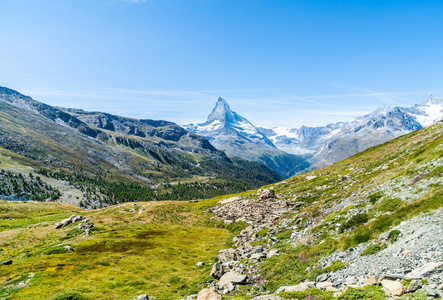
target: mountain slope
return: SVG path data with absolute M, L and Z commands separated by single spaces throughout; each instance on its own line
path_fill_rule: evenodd
M 115 186 L 102 187 L 100 191 L 97 189 L 102 180 L 132 184 L 145 187 L 145 194 L 138 192 L 135 185 L 132 192 L 125 197 L 147 197 L 153 199 L 175 199 L 180 195 L 176 187 L 168 186 L 169 182 L 201 182 L 199 186 L 192 187 L 197 192 L 193 197 L 213 196 L 219 193 L 227 193 L 277 181 L 281 178 L 278 174 L 256 163 L 250 171 L 251 163 L 243 160 L 231 160 L 222 152 L 216 149 L 205 139 L 187 131 L 173 123 L 165 121 L 141 120 L 130 119 L 103 113 L 92 113 L 71 109 L 63 109 L 43 104 L 8 88 L 0 88 L 0 148 L 28 159 L 26 164 L 45 175 L 57 179 L 70 181 L 84 191 L 84 197 L 77 200 L 77 205 L 80 201 L 95 202 L 110 202 L 123 201 L 124 195 L 116 198 Z M 157 193 L 150 187 L 159 187 L 163 189 Z M 119 190 L 131 190 L 131 188 L 120 186 Z M 183 189 L 191 187 L 185 185 Z
M 214 222 L 247 222 L 249 226 L 233 239 L 234 247 L 219 252 L 214 275 L 222 291 L 229 293 L 226 299 L 263 299 L 249 295 L 273 294 L 264 299 L 275 299 L 277 295 L 285 299 L 333 299 L 331 292 L 339 299 L 385 299 L 390 292 L 388 284 L 398 281 L 400 296 L 405 293 L 413 278 L 418 280 L 416 288 L 408 291 L 415 294 L 406 299 L 427 299 L 426 295 L 441 298 L 441 292 L 437 289 L 443 282 L 441 272 L 443 268 L 443 232 L 441 226 L 443 218 L 443 147 L 443 122 L 439 123 L 397 138 L 384 144 L 366 150 L 326 168 L 299 175 L 260 190 L 222 201 L 218 206 L 208 209 Z M 247 287 L 235 287 L 233 291 L 225 281 L 228 276 L 239 276 L 244 274 L 248 277 Z
M 304 155 L 310 162 L 314 168 L 320 168 L 334 163 L 373 146 L 386 142 L 394 138 L 410 132 L 430 125 L 443 118 L 443 100 L 431 95 L 419 105 L 408 108 L 400 108 L 402 107 L 391 108 L 387 106 L 381 107 L 370 114 L 358 118 L 349 122 L 343 122 L 315 128 L 303 126 L 298 129 L 280 128 L 268 129 L 260 128 L 261 131 L 280 149 L 289 153 Z
M 412 285 L 404 299 L 425 299 L 438 297 L 442 292 L 437 289 L 443 282 L 442 271 L 443 233 L 441 225 L 443 218 L 443 121 L 362 152 L 326 168 L 299 175 L 258 190 L 191 203 L 180 201 L 126 203 L 92 211 L 57 203 L 24 203 L 0 201 L 0 257 L 0 261 L 13 262 L 1 266 L 0 295 L 8 299 L 45 299 L 69 293 L 93 299 L 133 299 L 143 293 L 161 300 L 195 299 L 201 290 L 218 294 L 225 299 L 283 299 L 389 299 L 383 288 L 389 279 L 399 286 L 402 294 Z M 89 221 L 75 223 L 56 229 L 54 224 L 73 214 L 84 216 Z M 79 224 L 94 224 L 89 235 L 79 228 Z M 423 266 L 427 266 L 426 272 L 418 273 Z M 69 245 L 74 251 L 66 250 Z
M 232 111 L 225 99 L 219 98 L 213 110 L 205 123 L 199 124 L 191 124 L 184 127 L 188 130 L 205 137 L 218 149 L 223 150 L 226 154 L 249 160 L 263 163 L 268 167 L 276 171 L 285 178 L 289 177 L 306 168 L 308 164 L 305 160 L 298 156 L 289 154 L 277 149 L 269 139 L 257 128 L 245 118 Z

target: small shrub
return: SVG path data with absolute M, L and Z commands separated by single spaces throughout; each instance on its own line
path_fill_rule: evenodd
M 330 292 L 325 292 L 315 288 L 311 289 L 306 290 L 308 291 L 302 292 L 284 292 L 279 294 L 283 299 L 304 300 L 331 300 L 335 299 Z
M 386 295 L 382 292 L 381 288 L 374 286 L 370 286 L 363 289 L 348 288 L 345 293 L 338 298 L 340 300 L 349 300 L 366 299 L 379 300 L 386 299 Z
M 352 237 L 352 242 L 353 240 L 354 245 L 357 245 L 368 241 L 371 237 L 371 233 L 367 227 L 364 227 L 357 231 L 356 231 Z
M 380 203 L 377 207 L 378 211 L 389 212 L 387 211 L 392 212 L 394 211 L 402 205 L 402 203 L 401 199 L 395 198 L 389 198 L 389 197 L 380 202 Z
M 329 266 L 322 269 L 327 273 L 334 272 L 343 268 L 348 264 L 338 260 L 336 261 L 332 262 L 333 263 Z
M 52 300 L 86 300 L 87 298 L 80 294 L 75 292 L 73 293 L 64 293 L 54 297 Z
M 367 222 L 369 219 L 369 217 L 367 213 L 363 213 L 352 216 L 346 223 L 345 223 L 340 226 L 340 233 L 342 233 L 349 229 L 353 227 L 356 227 Z
M 284 231 L 276 235 L 276 236 L 278 239 L 279 240 L 285 240 L 291 237 L 292 233 L 292 230 L 288 230 Z
M 391 230 L 393 231 L 389 232 L 389 239 L 393 242 L 397 241 L 398 238 L 401 233 L 399 230 Z
M 375 204 L 379 199 L 383 197 L 383 193 L 381 192 L 375 192 L 371 193 L 368 197 L 368 199 L 371 204 Z
M 56 247 L 52 247 L 47 250 L 44 251 L 43 254 L 48 255 L 59 254 L 63 254 L 69 252 L 67 249 L 62 246 L 58 246 Z
M 171 284 L 176 284 L 180 282 L 181 282 L 182 278 L 178 276 L 174 275 L 172 276 L 168 279 L 168 282 Z
M 111 262 L 110 264 L 110 261 L 102 261 L 98 263 L 99 265 L 106 266 L 110 266 Z
M 257 236 L 261 237 L 265 237 L 268 232 L 269 232 L 269 228 L 264 228 L 266 229 L 261 230 L 256 233 L 257 235 Z
M 377 253 L 382 250 L 386 248 L 387 248 L 387 246 L 386 244 L 382 245 L 378 244 L 373 244 L 365 249 L 360 255 L 363 256 Z

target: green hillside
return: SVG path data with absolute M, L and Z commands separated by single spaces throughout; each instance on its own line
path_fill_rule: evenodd
M 179 299 L 199 292 L 211 282 L 217 285 L 219 280 L 210 276 L 211 265 L 223 258 L 215 258 L 221 249 L 232 249 L 231 271 L 247 275 L 247 282 L 234 285 L 234 289 L 221 296 L 225 299 L 248 299 L 269 293 L 287 299 L 332 299 L 333 295 L 339 299 L 384 299 L 386 295 L 381 286 L 342 283 L 336 291 L 328 292 L 313 288 L 300 292 L 285 291 L 280 288 L 313 280 L 316 286 L 320 274 L 332 278 L 341 272 L 366 272 L 346 260 L 348 256 L 360 260 L 362 266 L 381 255 L 397 249 L 405 242 L 403 236 L 410 236 L 417 232 L 415 249 L 428 242 L 438 254 L 441 227 L 431 227 L 440 219 L 443 202 L 443 122 L 370 149 L 327 168 L 300 175 L 260 190 L 249 191 L 223 205 L 217 204 L 222 197 L 196 202 L 142 202 L 122 204 L 92 211 L 55 203 L 34 203 L 0 202 L 0 261 L 13 260 L 11 265 L 0 265 L 1 298 L 10 299 L 50 299 L 64 293 L 76 293 L 88 299 L 131 299 L 143 293 L 161 299 Z M 406 274 L 425 262 L 411 255 L 411 269 L 404 269 L 401 276 L 383 270 L 383 264 L 396 264 L 392 254 L 376 266 L 385 278 L 398 277 L 404 286 L 411 284 Z M 439 272 L 422 277 L 423 288 L 416 292 L 403 295 L 403 299 L 426 299 L 427 288 L 437 292 Z M 88 222 L 75 223 L 55 230 L 55 223 L 76 213 L 87 218 Z M 86 236 L 77 224 L 93 222 L 90 235 Z M 436 233 L 423 241 L 427 231 Z M 74 251 L 65 250 L 64 245 L 72 246 Z M 442 261 L 441 255 L 434 257 L 436 261 Z M 258 260 L 250 255 L 259 253 Z M 360 275 L 371 275 L 369 271 Z M 271 187 L 275 194 L 266 189 Z

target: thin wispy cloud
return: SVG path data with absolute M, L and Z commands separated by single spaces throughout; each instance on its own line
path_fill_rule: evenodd
M 113 0 L 109 2 L 108 1 L 107 5 L 113 4 L 114 3 L 121 2 L 133 4 L 137 4 L 147 2 L 147 0 Z
M 311 126 L 321 126 L 342 121 L 348 121 L 369 113 L 385 104 L 399 106 L 409 106 L 420 102 L 420 98 L 413 102 L 406 96 L 415 96 L 424 92 L 379 92 L 368 89 L 361 89 L 357 92 L 355 86 L 350 93 L 320 94 L 302 96 L 284 93 L 282 89 L 224 89 L 212 90 L 144 89 L 100 88 L 76 90 L 66 89 L 62 90 L 54 89 L 25 89 L 24 93 L 38 100 L 54 105 L 79 108 L 87 110 L 102 111 L 129 117 L 152 119 L 162 119 L 172 121 L 180 124 L 199 123 L 204 122 L 212 109 L 219 96 L 225 96 L 232 109 L 247 118 L 257 126 L 272 127 L 282 126 L 296 128 L 302 125 Z M 348 91 L 352 89 L 347 86 Z

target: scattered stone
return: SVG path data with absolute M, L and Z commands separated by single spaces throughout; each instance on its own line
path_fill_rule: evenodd
M 275 195 L 274 189 L 270 188 L 271 189 L 264 189 L 260 195 L 259 196 L 259 200 L 261 201 L 265 200 L 272 199 L 276 198 Z
M 197 300 L 221 300 L 222 298 L 222 297 L 214 287 L 210 287 L 212 288 L 201 290 L 198 295 Z
M 421 280 L 412 280 L 406 291 L 407 293 L 411 293 L 416 291 L 422 287 L 423 285 Z
M 271 295 L 265 295 L 254 297 L 253 300 L 275 300 L 280 299 L 277 295 L 273 294 Z
M 64 248 L 69 251 L 74 251 L 73 247 L 69 245 L 65 245 Z
M 238 274 L 234 271 L 230 271 L 226 273 L 220 278 L 220 279 L 218 283 L 219 287 L 220 286 L 226 287 L 231 284 L 232 280 L 237 276 L 240 274 Z
M 329 275 L 327 274 L 323 274 L 319 275 L 316 279 L 316 282 L 322 282 L 326 281 L 329 277 Z
M 315 282 L 303 282 L 299 284 L 294 286 L 288 286 L 284 288 L 284 292 L 303 292 L 310 288 L 311 286 L 315 286 Z
M 388 297 L 401 296 L 406 292 L 406 287 L 402 284 L 400 282 L 384 279 L 386 280 L 382 280 L 381 284 L 382 284 L 384 292 L 385 292 Z
M 250 260 L 259 261 L 263 258 L 266 258 L 266 255 L 263 253 L 255 253 L 250 256 Z
M 148 295 L 144 294 L 143 295 L 139 295 L 136 299 L 137 300 L 149 300 L 149 299 Z
M 88 220 L 83 220 L 86 222 L 79 224 L 78 228 L 83 231 L 84 231 L 86 237 L 89 237 L 91 230 L 94 226 L 93 223 Z
M 6 261 L 0 262 L 0 264 L 6 265 L 10 265 L 14 262 L 12 260 L 8 260 Z
M 329 287 L 334 287 L 334 284 L 332 282 L 324 281 L 325 282 L 321 282 L 317 283 L 316 287 L 322 290 L 326 290 Z
M 242 198 L 242 196 L 238 196 L 234 197 L 223 199 L 220 201 L 219 200 L 219 204 L 225 204 L 229 203 L 239 200 L 243 199 Z
M 60 222 L 56 224 L 55 229 L 59 229 L 63 227 L 65 227 L 70 224 L 73 223 L 82 221 L 84 218 L 83 216 L 75 215 L 71 215 L 69 218 L 65 219 Z
M 278 249 L 273 249 L 269 251 L 267 255 L 267 257 L 268 259 L 274 256 L 279 255 L 279 253 Z
M 200 266 L 204 266 L 204 262 L 199 262 L 195 265 Z

